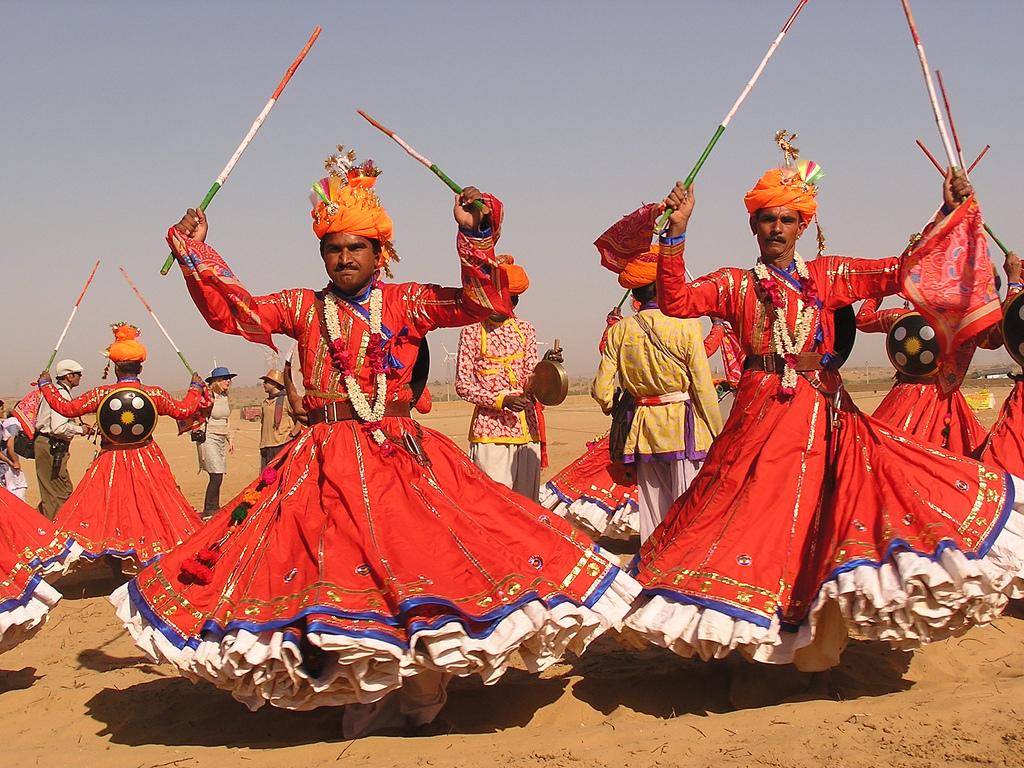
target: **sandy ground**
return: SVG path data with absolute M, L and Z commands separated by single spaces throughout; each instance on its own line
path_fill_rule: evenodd
M 375 737 L 349 742 L 341 740 L 337 709 L 295 713 L 265 707 L 255 714 L 208 684 L 194 685 L 176 676 L 170 667 L 150 665 L 117 624 L 105 596 L 116 585 L 102 566 L 63 577 L 57 584 L 66 596 L 45 628 L 34 638 L 0 657 L 0 765 L 131 766 L 158 768 L 361 765 L 434 766 L 781 766 L 1024 766 L 1024 607 L 1017 603 L 995 624 L 910 655 L 875 643 L 853 642 L 820 694 L 794 694 L 793 679 L 784 671 L 726 661 L 707 664 L 683 660 L 656 648 L 636 654 L 602 638 L 582 659 L 570 659 L 537 678 L 513 669 L 498 685 L 486 688 L 473 679 L 455 681 L 436 735 L 411 738 Z M 556 470 L 580 453 L 584 443 L 606 429 L 606 421 L 586 397 L 575 397 L 549 413 L 551 465 Z M 206 479 L 196 472 L 194 447 L 164 420 L 157 435 L 189 500 L 199 505 Z M 240 422 L 224 491 L 225 500 L 245 483 L 258 466 L 258 425 Z M 460 403 L 438 403 L 424 423 L 464 442 L 469 409 Z M 71 465 L 73 479 L 81 476 L 93 450 L 76 444 Z M 862 408 L 872 410 L 885 391 L 857 393 Z M 737 709 L 730 702 L 730 684 L 745 694 L 749 706 Z M 1004 384 L 990 387 L 998 405 L 1009 388 Z M 980 414 L 987 424 L 996 416 L 990 411 Z

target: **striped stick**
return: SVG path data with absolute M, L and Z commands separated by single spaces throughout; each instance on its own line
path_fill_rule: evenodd
M 97 259 L 75 303 L 64 327 L 60 334 L 53 350 L 44 369 L 49 370 L 66 335 L 82 301 L 99 267 L 100 261 Z
M 946 114 L 949 124 L 957 154 L 960 161 L 960 167 L 965 168 L 962 151 L 959 138 L 952 113 L 948 96 L 940 71 L 936 69 L 936 74 Z M 1002 241 L 994 232 L 986 221 L 983 225 L 986 232 L 1000 249 L 1004 255 L 1008 255 L 1009 251 L 1007 247 Z M 968 175 L 973 168 L 973 164 L 970 168 L 965 171 Z M 995 273 L 995 268 L 993 264 L 993 270 Z
M 461 194 L 464 189 L 448 176 L 434 163 L 416 150 L 403 139 L 363 110 L 358 109 L 357 113 L 379 130 L 387 135 L 416 160 L 425 166 L 452 190 L 457 194 Z M 473 204 L 478 208 L 484 208 L 484 203 L 477 199 Z M 322 200 L 326 198 L 321 195 Z
M 190 374 L 194 375 L 195 372 L 169 334 L 149 304 L 129 276 L 126 270 L 120 266 L 120 271 L 132 290 L 146 309 L 176 353 Z
M 199 208 L 204 211 L 226 181 L 240 157 L 251 142 L 276 103 L 280 95 L 320 34 L 322 28 L 317 25 L 304 47 L 289 67 L 268 101 L 252 124 L 247 133 L 200 203 Z M 161 270 L 161 274 L 167 275 L 174 262 L 174 254 L 169 254 Z
M 916 139 L 916 143 L 928 159 L 940 174 L 945 177 L 945 170 L 934 156 L 928 149 L 920 139 Z M 972 172 L 991 147 L 991 145 L 986 145 L 969 167 L 967 171 L 968 173 Z
M 689 189 L 703 165 L 737 111 L 756 83 L 776 49 L 806 4 L 809 0 L 798 0 L 797 4 L 780 31 L 769 47 L 762 60 L 725 117 L 721 122 L 684 182 L 685 188 Z M 671 208 L 666 210 L 656 224 L 655 231 L 660 233 L 663 229 L 668 218 L 672 212 Z
M 951 142 L 944 118 L 941 111 L 924 48 L 917 29 L 908 0 L 901 0 L 904 11 L 917 52 L 937 127 L 945 150 L 949 166 L 957 169 L 961 167 L 956 153 Z

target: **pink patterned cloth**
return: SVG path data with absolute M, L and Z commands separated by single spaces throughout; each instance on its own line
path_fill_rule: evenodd
M 654 204 L 646 204 L 619 220 L 597 238 L 594 244 L 600 253 L 602 266 L 617 274 L 623 270 L 628 262 L 650 250 L 654 227 L 658 206 Z
M 904 294 L 936 332 L 940 353 L 936 380 L 941 390 L 947 394 L 960 386 L 974 351 L 974 344 L 968 342 L 1001 320 L 1001 308 L 995 286 L 980 207 L 972 197 L 960 204 L 956 210 L 933 227 L 912 250 L 901 259 L 900 280 Z
M 456 391 L 460 397 L 476 406 L 471 423 L 469 436 L 470 442 L 485 443 L 521 444 L 540 441 L 540 432 L 535 408 L 531 407 L 519 413 L 501 408 L 505 396 L 522 394 L 537 363 L 536 329 L 529 323 L 517 318 L 512 318 L 495 327 L 487 323 L 477 323 L 466 327 L 460 332 L 456 380 Z

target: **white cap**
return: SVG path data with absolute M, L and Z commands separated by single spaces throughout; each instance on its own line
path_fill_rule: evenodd
M 77 361 L 70 359 L 62 359 L 57 363 L 56 370 L 56 378 L 61 378 L 66 375 L 74 373 L 82 374 L 84 368 Z

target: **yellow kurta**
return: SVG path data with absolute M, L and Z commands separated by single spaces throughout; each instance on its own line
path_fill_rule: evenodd
M 656 347 L 635 317 L 626 318 L 609 329 L 598 372 L 592 386 L 592 395 L 606 413 L 611 410 L 616 381 L 638 399 L 680 392 L 688 393 L 694 412 L 694 428 L 690 446 L 700 453 L 706 452 L 723 425 L 707 357 L 704 351 L 702 330 L 698 320 L 668 317 L 655 308 L 641 310 L 643 317 L 667 349 L 686 364 L 685 368 Z M 625 447 L 625 457 L 642 457 L 683 458 L 687 448 L 686 421 L 686 401 L 653 406 L 638 406 Z

